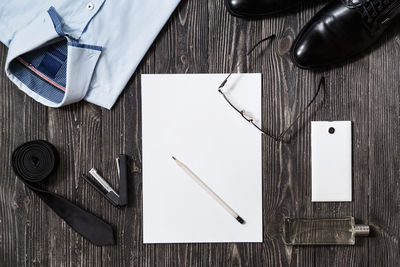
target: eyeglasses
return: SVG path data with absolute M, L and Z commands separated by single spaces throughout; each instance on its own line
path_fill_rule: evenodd
M 289 131 L 295 124 L 306 112 L 312 105 L 316 100 L 321 91 L 323 91 L 323 98 L 321 102 L 324 102 L 325 98 L 325 77 L 321 77 L 316 91 L 314 95 L 311 99 L 306 106 L 298 115 L 285 130 L 278 135 L 275 135 L 259 126 L 254 122 L 254 118 L 248 113 L 245 110 L 237 108 L 229 99 L 226 94 L 221 90 L 226 84 L 233 73 L 233 71 L 244 62 L 240 60 L 232 69 L 228 76 L 226 78 L 221 84 L 218 88 L 218 92 L 221 94 L 228 104 L 248 122 L 256 128 L 263 134 L 269 137 L 278 142 L 286 143 L 290 142 L 291 138 L 285 138 L 285 137 Z M 246 58 L 249 57 L 256 48 L 263 43 L 275 39 L 275 35 L 271 35 L 261 40 L 249 50 L 250 51 L 246 54 Z

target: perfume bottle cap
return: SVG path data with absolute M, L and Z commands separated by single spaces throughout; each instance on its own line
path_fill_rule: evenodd
M 355 235 L 358 236 L 368 236 L 370 233 L 370 227 L 367 225 L 355 225 Z

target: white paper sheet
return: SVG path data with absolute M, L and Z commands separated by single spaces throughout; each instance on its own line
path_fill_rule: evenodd
M 229 106 L 218 91 L 218 87 L 227 75 L 223 74 L 164 74 L 160 75 L 142 75 L 143 176 L 143 243 L 233 242 L 262 242 L 262 189 L 261 134 Z M 224 89 L 231 100 L 253 114 L 256 119 L 261 120 L 261 74 L 237 74 L 232 76 Z M 246 224 L 240 224 L 183 171 L 170 156 L 174 156 L 184 163 L 245 220 Z

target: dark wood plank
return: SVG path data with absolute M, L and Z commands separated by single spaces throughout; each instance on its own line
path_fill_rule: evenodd
M 399 83 L 400 67 L 396 60 L 400 55 L 400 46 L 397 42 L 400 36 L 399 32 L 400 24 L 398 20 L 386 36 L 380 43 L 380 48 L 370 55 L 371 66 L 369 70 L 370 97 L 369 102 L 369 114 L 371 118 L 369 130 L 369 145 L 368 156 L 370 160 L 368 166 L 369 174 L 368 184 L 368 193 L 370 197 L 368 202 L 369 214 L 369 222 L 373 228 L 373 238 L 369 239 L 369 261 L 371 266 L 400 266 L 400 260 L 400 207 L 400 162 L 399 158 L 400 152 L 400 88 Z
M 13 84 L 6 78 L 3 69 L 1 75 L 1 105 L 3 109 L 1 123 L 2 128 L 1 149 L 2 153 L 1 157 L 2 167 L 0 171 L 2 179 L 1 185 L 2 193 L 0 197 L 1 201 L 1 208 L 3 216 L 0 217 L 2 230 L 1 231 L 2 241 L 0 245 L 5 254 L 3 258 L 8 266 L 28 264 L 40 264 L 41 262 L 45 264 L 49 261 L 47 254 L 49 243 L 45 242 L 53 231 L 52 217 L 39 198 L 24 186 L 14 174 L 11 169 L 10 161 L 13 150 L 17 145 L 31 139 L 47 139 L 47 127 L 43 127 L 43 123 L 48 120 L 47 108 L 36 103 L 21 92 L 16 90 Z M 6 50 L 3 45 L 1 48 L 1 61 L 5 63 L 6 55 Z M 40 249 L 33 249 L 37 244 L 38 242 Z M 40 229 L 47 229 L 45 232 Z
M 102 144 L 102 135 L 99 134 L 102 124 L 101 109 L 89 104 L 78 103 L 74 105 L 58 109 L 49 109 L 49 125 L 49 134 L 51 142 L 59 149 L 62 159 L 67 159 L 67 161 L 63 160 L 57 172 L 57 187 L 50 190 L 63 196 L 77 204 L 83 208 L 104 219 L 103 209 L 104 201 L 85 181 L 79 178 L 82 173 L 88 173 L 89 168 L 101 166 L 101 155 L 98 151 Z M 95 266 L 101 264 L 101 248 L 95 247 L 64 223 L 60 224 L 60 219 L 56 217 L 58 221 L 53 223 L 55 225 L 61 225 L 63 229 L 56 229 L 56 231 L 63 231 L 66 235 L 59 236 L 56 244 L 59 243 L 61 248 L 53 247 L 52 251 L 56 256 L 60 251 L 65 251 L 63 256 L 65 264 L 70 264 L 76 266 Z M 58 261 L 57 257 L 51 264 L 56 265 Z M 82 255 L 81 251 L 88 251 Z

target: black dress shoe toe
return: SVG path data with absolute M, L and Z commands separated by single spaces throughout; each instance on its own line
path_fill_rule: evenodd
M 339 63 L 359 54 L 368 48 L 378 40 L 394 19 L 400 12 L 400 0 L 333 0 L 312 18 L 310 22 L 306 25 L 295 40 L 291 49 L 291 57 L 293 62 L 300 68 L 316 68 L 330 66 Z
M 236 16 L 255 17 L 271 15 L 283 12 L 288 10 L 296 6 L 302 2 L 302 0 L 225 0 L 226 2 L 227 10 L 232 14 Z
M 295 64 L 299 67 L 303 68 L 314 67 L 320 66 L 330 62 L 334 61 L 338 54 L 341 50 L 339 48 L 340 44 L 330 41 L 336 37 L 327 29 L 327 25 L 321 22 L 316 22 L 312 28 L 313 30 L 308 29 L 307 32 L 303 32 L 303 36 L 307 36 L 307 38 L 298 38 L 295 42 L 295 44 L 292 49 L 292 59 Z M 327 53 L 327 51 L 338 51 L 335 53 Z

